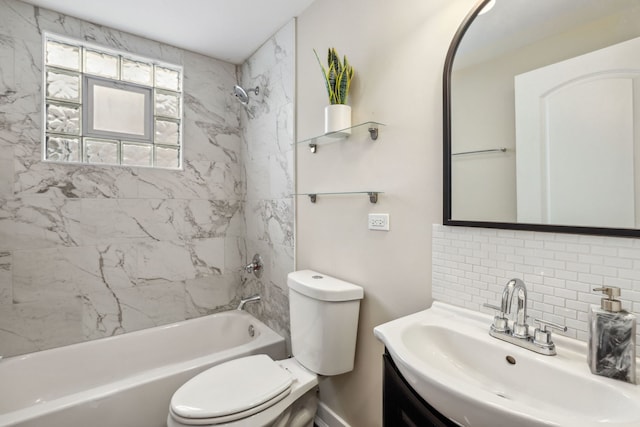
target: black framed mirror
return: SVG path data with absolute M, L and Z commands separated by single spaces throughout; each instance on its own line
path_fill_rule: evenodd
M 640 107 L 640 66 L 640 22 L 640 2 L 632 0 L 482 0 L 475 5 L 456 32 L 446 57 L 443 80 L 444 110 L 444 202 L 443 223 L 447 225 L 622 236 L 640 236 Z

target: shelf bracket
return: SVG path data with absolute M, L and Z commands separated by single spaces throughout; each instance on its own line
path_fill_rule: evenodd
M 317 151 L 317 144 L 313 143 L 311 143 L 309 144 L 310 152 L 312 153 L 316 153 Z
M 379 127 L 372 127 L 374 126 L 370 127 L 369 126 L 368 130 L 370 134 L 370 138 L 375 141 L 376 140 L 378 139 L 378 133 L 379 135 L 378 128 Z
M 318 195 L 341 195 L 358 194 L 367 195 L 369 199 L 370 203 L 374 204 L 377 203 L 379 194 L 381 194 L 381 192 L 374 191 L 370 192 L 365 191 L 363 192 L 346 192 L 340 193 L 342 192 L 316 193 L 308 193 L 294 194 L 297 195 L 304 195 L 309 197 L 311 203 L 316 203 Z

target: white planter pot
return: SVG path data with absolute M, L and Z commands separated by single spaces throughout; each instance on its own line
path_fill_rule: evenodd
M 349 105 L 339 104 L 325 106 L 325 134 L 332 134 L 328 136 L 342 137 L 351 134 L 351 108 Z

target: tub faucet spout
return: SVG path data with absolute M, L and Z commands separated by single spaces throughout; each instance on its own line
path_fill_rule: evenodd
M 260 301 L 261 299 L 260 295 L 255 295 L 245 299 L 241 299 L 239 306 L 238 305 L 237 310 L 243 310 L 245 305 L 248 303 L 251 303 Z

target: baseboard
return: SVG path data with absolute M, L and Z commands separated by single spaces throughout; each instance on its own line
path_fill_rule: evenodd
M 318 402 L 318 408 L 314 422 L 318 427 L 350 427 L 350 425 L 339 416 L 325 404 L 322 402 Z

